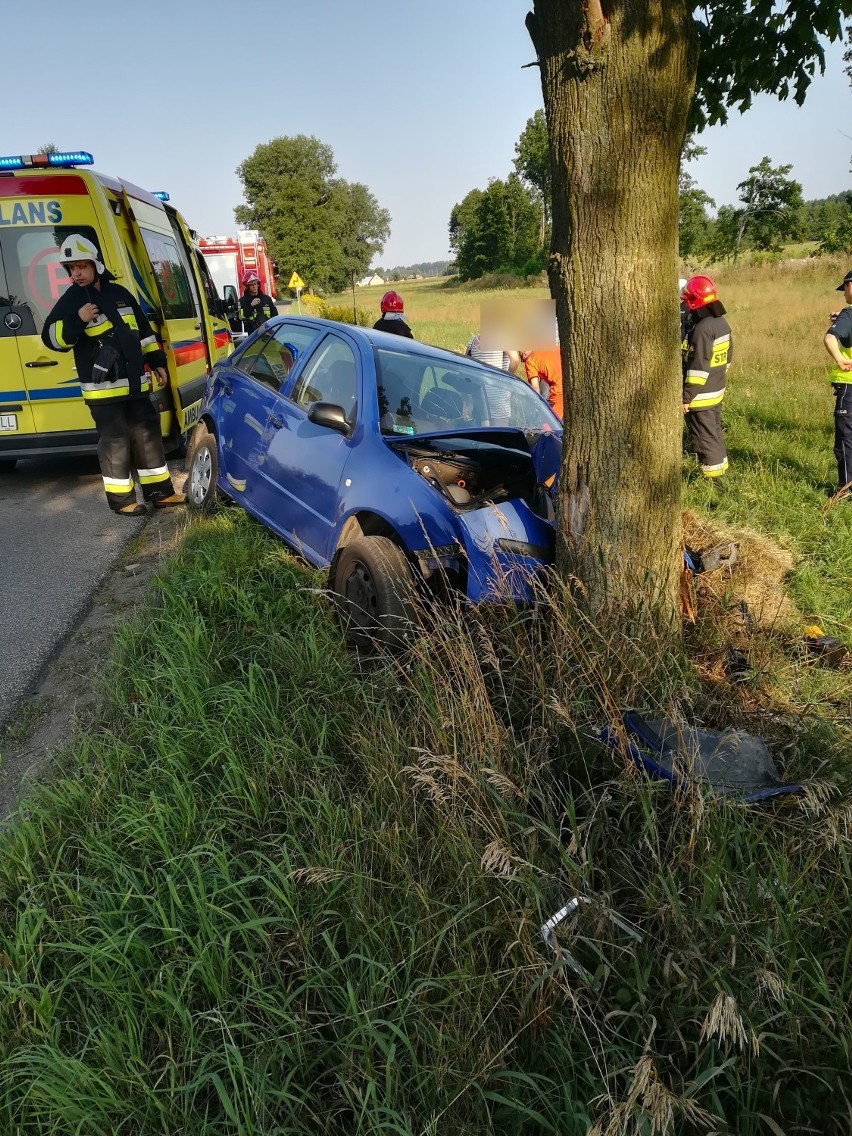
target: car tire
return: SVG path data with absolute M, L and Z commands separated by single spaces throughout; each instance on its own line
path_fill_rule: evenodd
M 0 474 L 10 473 L 14 470 L 17 463 L 17 458 L 0 458 Z
M 199 423 L 192 435 L 185 492 L 188 506 L 200 512 L 209 514 L 217 503 L 218 455 L 216 439 L 204 423 Z
M 416 588 L 411 568 L 402 550 L 388 538 L 380 536 L 358 538 L 343 548 L 337 560 L 332 584 L 348 641 L 358 647 L 381 646 L 400 649 L 410 642 L 415 628 L 416 612 Z

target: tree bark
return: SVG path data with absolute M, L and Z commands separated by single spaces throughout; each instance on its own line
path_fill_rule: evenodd
M 563 574 L 576 578 L 595 615 L 630 616 L 676 627 L 681 559 L 680 478 L 682 425 L 677 284 L 678 163 L 695 82 L 697 43 L 688 0 L 536 0 L 526 24 L 538 53 L 551 156 L 553 196 L 549 278 L 558 316 L 565 391 L 565 437 L 561 473 L 557 565 Z

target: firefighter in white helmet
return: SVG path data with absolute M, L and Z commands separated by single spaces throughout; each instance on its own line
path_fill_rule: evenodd
M 75 233 L 62 239 L 58 257 L 73 282 L 47 315 L 41 338 L 49 349 L 61 352 L 73 351 L 81 390 L 98 430 L 98 455 L 108 504 L 118 516 L 144 516 L 145 507 L 138 503 L 132 473 L 136 469 L 144 499 L 158 509 L 184 504 L 184 495 L 175 493 L 165 459 L 159 419 L 150 399 L 151 377 L 162 388 L 168 381 L 165 355 L 135 297 L 128 290 L 117 284 L 102 262 L 97 247 L 85 236 Z
M 244 279 L 244 292 L 240 301 L 240 310 L 241 318 L 246 329 L 250 333 L 258 329 L 269 319 L 277 315 L 277 308 L 273 299 L 262 291 L 260 279 L 256 272 L 249 270 Z

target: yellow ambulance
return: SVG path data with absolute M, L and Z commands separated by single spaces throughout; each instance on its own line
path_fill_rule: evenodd
M 227 310 L 185 220 L 168 202 L 167 193 L 155 195 L 126 181 L 85 168 L 93 164 L 91 153 L 81 151 L 0 157 L 0 472 L 9 471 L 21 457 L 93 453 L 97 440 L 92 419 L 82 397 L 72 354 L 58 354 L 46 349 L 40 337 L 45 317 L 71 281 L 58 259 L 60 244 L 74 231 L 94 242 L 108 271 L 137 297 L 167 353 L 170 384 L 157 395 L 166 450 L 176 449 L 197 420 L 209 368 L 233 349 Z

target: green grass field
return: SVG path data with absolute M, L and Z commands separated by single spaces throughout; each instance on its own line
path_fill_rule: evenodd
M 825 509 L 831 470 L 831 406 L 821 343 L 839 266 L 822 263 L 784 271 L 745 267 L 719 277 L 737 341 L 726 414 L 733 469 L 725 490 L 711 499 L 684 458 L 685 500 L 698 526 L 745 529 L 752 573 L 760 581 L 776 549 L 790 549 L 794 569 L 774 586 L 793 606 L 771 629 L 737 625 L 738 575 L 702 594 L 681 656 L 654 642 L 609 644 L 557 586 L 533 609 L 448 610 L 404 659 L 362 660 L 345 649 L 319 575 L 302 564 L 238 509 L 189 522 L 184 546 L 159 576 L 144 608 L 119 630 L 99 724 L 74 736 L 51 783 L 35 788 L 0 842 L 0 1131 L 21 1136 L 172 1134 L 176 1136 L 686 1136 L 715 1133 L 743 1136 L 848 1136 L 852 1114 L 852 929 L 850 883 L 852 673 L 813 666 L 800 645 L 801 618 L 851 639 L 852 507 Z M 805 782 L 807 795 L 780 808 L 753 809 L 648 782 L 597 742 L 599 727 L 626 705 L 682 711 L 711 725 L 739 724 L 764 734 L 786 778 Z M 459 349 L 476 324 L 477 293 L 427 281 L 399 286 L 417 335 Z M 592 900 L 558 932 L 556 951 L 542 939 L 541 924 L 576 895 Z M 750 652 L 746 681 L 729 682 L 722 663 L 732 642 Z M 640 935 L 625 934 L 608 916 L 614 912 Z

